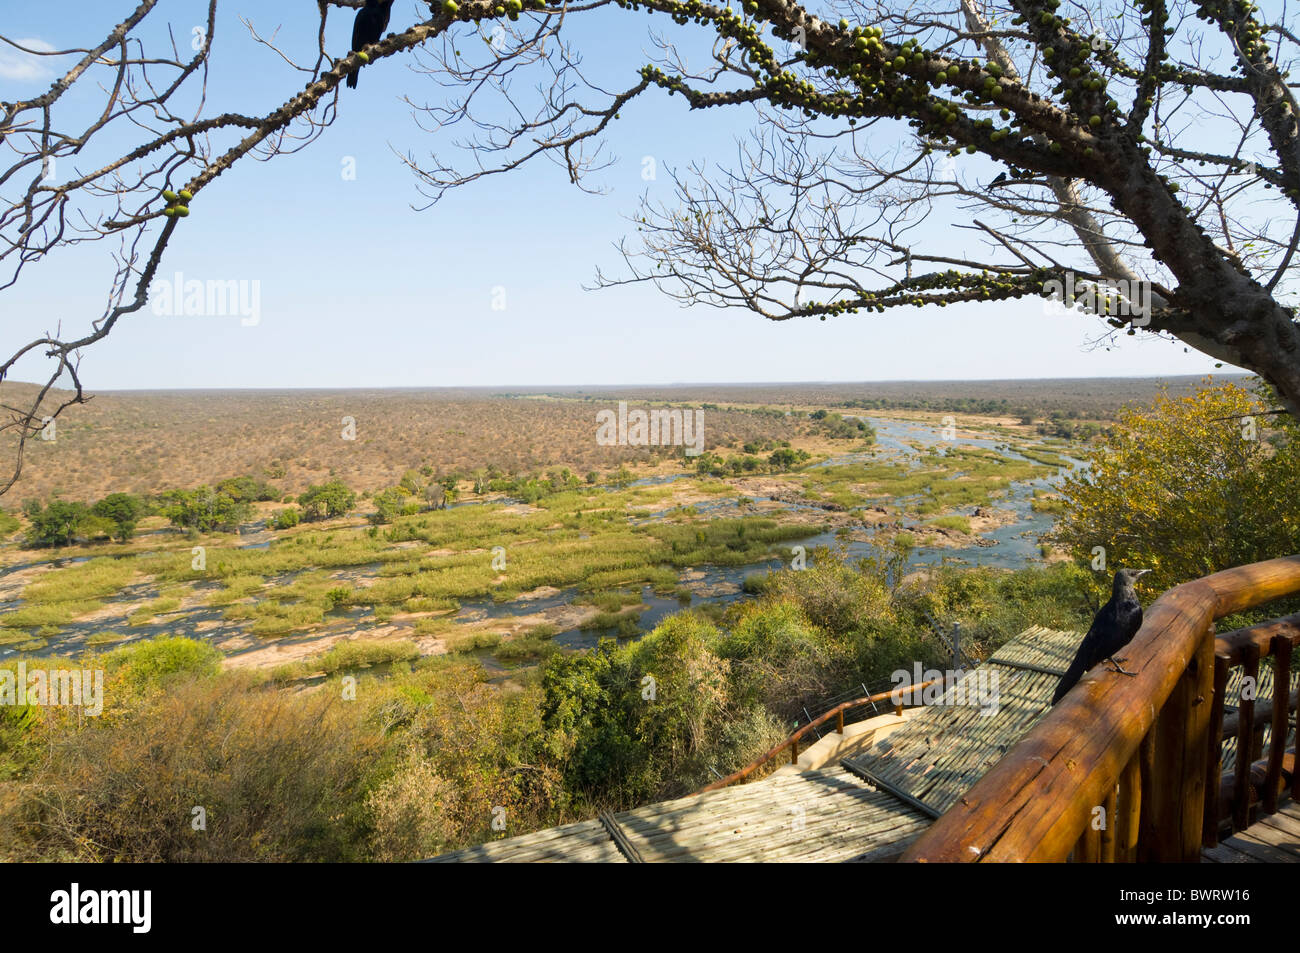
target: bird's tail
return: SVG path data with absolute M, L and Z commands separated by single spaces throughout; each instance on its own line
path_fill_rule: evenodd
M 1054 693 L 1051 704 L 1055 705 L 1078 683 L 1085 671 L 1082 663 L 1077 657 L 1061 678 Z
M 347 87 L 354 89 L 357 87 L 359 75 L 359 71 L 355 71 L 347 76 L 346 83 Z

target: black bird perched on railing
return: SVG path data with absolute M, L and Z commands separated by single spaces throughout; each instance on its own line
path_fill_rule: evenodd
M 354 22 L 352 38 L 352 51 L 356 52 L 380 40 L 389 24 L 393 0 L 366 0 L 365 6 L 357 12 Z M 350 74 L 345 82 L 349 88 L 357 88 L 359 70 Z
M 1052 701 L 1053 706 L 1092 668 L 1105 659 L 1114 664 L 1116 673 L 1132 676 L 1137 673 L 1125 671 L 1120 664 L 1127 660 L 1114 655 L 1129 643 L 1140 628 L 1142 621 L 1142 609 L 1134 587 L 1136 580 L 1151 570 L 1120 569 L 1115 574 L 1111 599 L 1098 611 L 1071 664 L 1057 686 Z

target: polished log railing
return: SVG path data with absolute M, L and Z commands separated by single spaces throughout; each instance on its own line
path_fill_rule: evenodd
M 1292 647 L 1300 642 L 1300 617 L 1292 616 L 1215 637 L 1215 620 L 1300 592 L 1300 555 L 1234 568 L 1180 585 L 1161 595 L 1145 613 L 1142 627 L 1124 653 L 1135 678 L 1095 669 L 913 844 L 902 860 L 922 862 L 1022 861 L 1198 861 L 1202 844 L 1213 844 L 1224 824 L 1241 830 L 1259 810 L 1274 810 L 1288 770 L 1295 795 L 1300 794 L 1294 755 L 1286 751 L 1288 723 L 1296 701 L 1289 689 Z M 1251 686 L 1257 683 L 1261 658 L 1269 657 L 1275 672 L 1274 703 L 1266 709 L 1244 694 L 1236 712 L 1226 713 L 1224 699 L 1232 668 L 1239 666 Z M 1236 735 L 1236 764 L 1227 782 L 1221 778 L 1221 739 Z M 1272 743 L 1266 757 L 1260 745 L 1264 724 L 1272 725 Z

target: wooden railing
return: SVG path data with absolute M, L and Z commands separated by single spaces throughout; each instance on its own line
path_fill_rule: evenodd
M 798 764 L 799 743 L 807 733 L 832 720 L 836 719 L 836 731 L 842 735 L 845 727 L 845 713 L 852 709 L 907 695 L 915 700 L 922 689 L 944 680 L 933 679 L 928 681 L 894 688 L 871 695 L 850 700 L 836 706 L 804 725 L 789 737 L 772 748 L 745 767 L 700 789 L 697 793 L 703 793 L 728 786 L 747 777 L 785 751 L 789 751 L 789 764 Z M 900 714 L 903 707 L 915 707 L 917 703 L 913 705 L 895 704 L 895 711 Z
M 1289 690 L 1291 647 L 1300 642 L 1300 618 L 1293 616 L 1215 638 L 1214 621 L 1300 591 L 1300 555 L 1234 568 L 1169 589 L 1146 611 L 1142 628 L 1123 654 L 1136 678 L 1107 674 L 1100 668 L 1083 680 L 904 854 L 903 861 L 1198 861 L 1203 842 L 1212 845 L 1224 820 L 1240 830 L 1256 810 L 1274 810 L 1289 758 L 1295 793 L 1300 794 L 1293 757 L 1285 752 L 1288 718 L 1295 701 Z M 1224 694 L 1232 666 L 1242 665 L 1244 675 L 1257 676 L 1261 656 L 1276 655 L 1275 705 L 1261 713 L 1244 697 L 1239 710 L 1225 717 Z M 1219 750 L 1226 731 L 1238 736 L 1237 762 L 1229 784 L 1220 778 Z M 1274 726 L 1268 758 L 1256 764 L 1264 723 Z

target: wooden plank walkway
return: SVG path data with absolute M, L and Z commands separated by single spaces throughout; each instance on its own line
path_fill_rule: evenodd
M 645 862 L 797 862 L 804 861 L 835 862 L 873 860 L 900 853 L 908 842 L 930 824 L 930 818 L 883 791 L 871 790 L 843 769 L 838 768 L 773 777 L 757 783 L 726 788 L 616 814 L 615 818 Z
M 488 843 L 432 858 L 433 862 L 623 862 L 674 862 L 869 861 L 893 858 L 930 823 L 930 818 L 881 791 L 871 790 L 841 768 L 785 775 L 647 806 L 613 815 L 611 820 L 631 847 L 630 859 L 619 850 L 609 828 L 597 819 Z
M 424 862 L 468 863 L 473 862 L 626 862 L 602 823 L 596 819 L 538 831 L 534 833 L 485 843 L 436 857 Z
M 1277 813 L 1270 815 L 1263 814 L 1248 828 L 1221 841 L 1217 847 L 1202 849 L 1202 861 L 1220 863 L 1300 863 L 1300 806 L 1292 800 L 1280 805 Z

